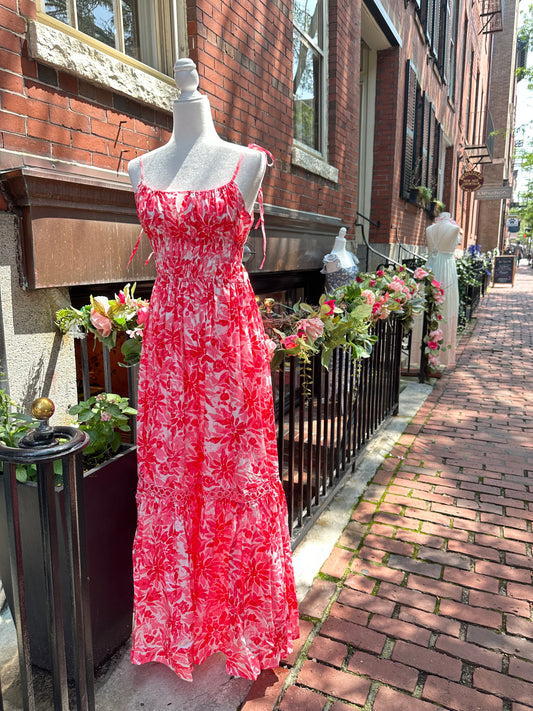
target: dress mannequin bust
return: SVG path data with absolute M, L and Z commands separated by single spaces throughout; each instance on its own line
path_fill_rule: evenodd
M 458 289 L 458 279 L 454 252 L 461 239 L 460 228 L 448 212 L 443 212 L 432 225 L 426 229 L 426 239 L 428 247 L 429 256 L 426 266 L 430 268 L 444 290 L 444 303 L 442 307 L 443 319 L 441 329 L 443 333 L 443 341 L 441 346 L 440 361 L 443 365 L 455 365 L 455 355 L 459 300 Z
M 222 186 L 230 181 L 241 158 L 243 159 L 235 180 L 248 211 L 252 211 L 266 167 L 266 157 L 263 152 L 229 143 L 220 138 L 214 125 L 208 98 L 198 91 L 199 76 L 194 62 L 187 58 L 176 60 L 174 71 L 175 80 L 180 93 L 173 106 L 174 123 L 172 136 L 166 144 L 142 156 L 143 178 L 152 189 L 175 191 L 200 191 Z M 135 190 L 141 179 L 141 158 L 136 158 L 129 162 L 128 171 L 132 184 Z
M 355 255 L 347 250 L 345 235 L 347 231 L 344 227 L 340 229 L 331 252 L 324 257 L 321 273 L 326 274 L 326 280 L 329 289 L 333 290 L 354 280 L 359 270 L 357 265 L 359 261 Z

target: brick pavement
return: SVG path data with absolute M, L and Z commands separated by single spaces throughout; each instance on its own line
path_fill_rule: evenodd
M 533 542 L 533 317 L 532 312 L 533 268 L 521 266 L 514 287 L 499 284 L 489 292 L 458 348 L 457 366 L 445 373 L 377 473 L 359 502 L 355 502 L 351 519 L 301 606 L 301 637 L 293 654 L 279 669 L 265 671 L 253 686 L 240 711 L 435 711 L 526 711 L 533 708 L 532 546 Z

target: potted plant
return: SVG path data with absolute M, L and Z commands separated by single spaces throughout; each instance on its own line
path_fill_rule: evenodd
M 433 219 L 439 216 L 445 209 L 445 205 L 443 202 L 436 199 L 432 199 L 429 204 L 428 209 L 429 216 Z
M 84 452 L 84 463 L 88 468 L 84 474 L 84 504 L 87 558 L 94 665 L 98 666 L 131 636 L 133 606 L 132 549 L 136 525 L 136 506 L 135 499 L 137 480 L 135 446 L 123 442 L 120 432 L 127 434 L 130 428 L 128 420 L 135 412 L 126 399 L 114 394 L 103 393 L 70 408 L 71 414 L 77 415 L 78 426 L 89 433 L 90 443 Z M 36 472 L 22 466 L 17 469 L 19 509 L 20 514 L 27 611 L 32 660 L 35 665 L 47 669 L 52 668 L 44 604 L 45 586 L 37 486 L 35 482 Z M 61 579 L 65 626 L 67 669 L 72 658 L 70 595 L 64 539 L 64 493 L 59 460 L 56 475 L 55 502 L 59 520 L 58 528 L 61 557 Z M 26 431 L 34 425 L 0 390 L 0 439 L 10 446 L 15 446 Z M 0 577 L 4 584 L 8 601 L 13 610 L 9 554 L 6 544 L 0 547 Z M 0 535 L 6 541 L 7 527 L 2 475 L 0 479 Z
M 430 203 L 432 199 L 432 193 L 431 189 L 425 186 L 419 185 L 415 186 L 411 194 L 414 196 L 414 200 L 418 206 L 423 208 L 427 208 Z

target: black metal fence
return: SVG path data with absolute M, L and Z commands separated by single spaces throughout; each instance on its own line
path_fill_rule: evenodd
M 287 359 L 282 370 L 275 373 L 273 378 L 280 472 L 287 499 L 293 546 L 297 545 L 333 496 L 337 486 L 346 474 L 355 470 L 358 455 L 382 423 L 397 411 L 399 399 L 402 326 L 398 319 L 377 322 L 375 329 L 378 340 L 370 358 L 355 362 L 340 348 L 333 355 L 329 370 L 322 367 L 318 355 L 311 363 L 307 372 L 294 357 Z
M 400 320 L 395 318 L 375 324 L 375 334 L 379 337 L 370 357 L 355 363 L 342 348 L 333 353 L 329 370 L 323 367 L 317 355 L 305 369 L 296 357 L 287 358 L 282 369 L 273 373 L 273 391 L 276 416 L 280 474 L 287 497 L 291 530 L 294 546 L 298 543 L 328 502 L 330 495 L 344 475 L 355 467 L 357 456 L 373 434 L 388 416 L 395 413 L 398 406 L 402 344 L 402 326 Z M 94 393 L 89 370 L 89 355 L 94 353 L 92 344 L 89 350 L 86 339 L 80 339 L 77 346 L 80 378 L 80 396 L 86 399 Z M 114 392 L 113 369 L 108 349 L 97 343 L 95 348 L 100 354 L 104 376 L 102 385 L 106 392 Z M 127 391 L 119 394 L 128 396 L 133 407 L 137 404 L 136 380 L 138 368 L 127 368 Z M 132 442 L 136 441 L 135 423 L 132 423 Z

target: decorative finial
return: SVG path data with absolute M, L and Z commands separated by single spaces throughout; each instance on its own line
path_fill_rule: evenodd
M 31 413 L 34 418 L 40 420 L 48 420 L 54 414 L 55 410 L 55 406 L 52 400 L 45 397 L 41 397 L 34 400 L 31 406 Z

